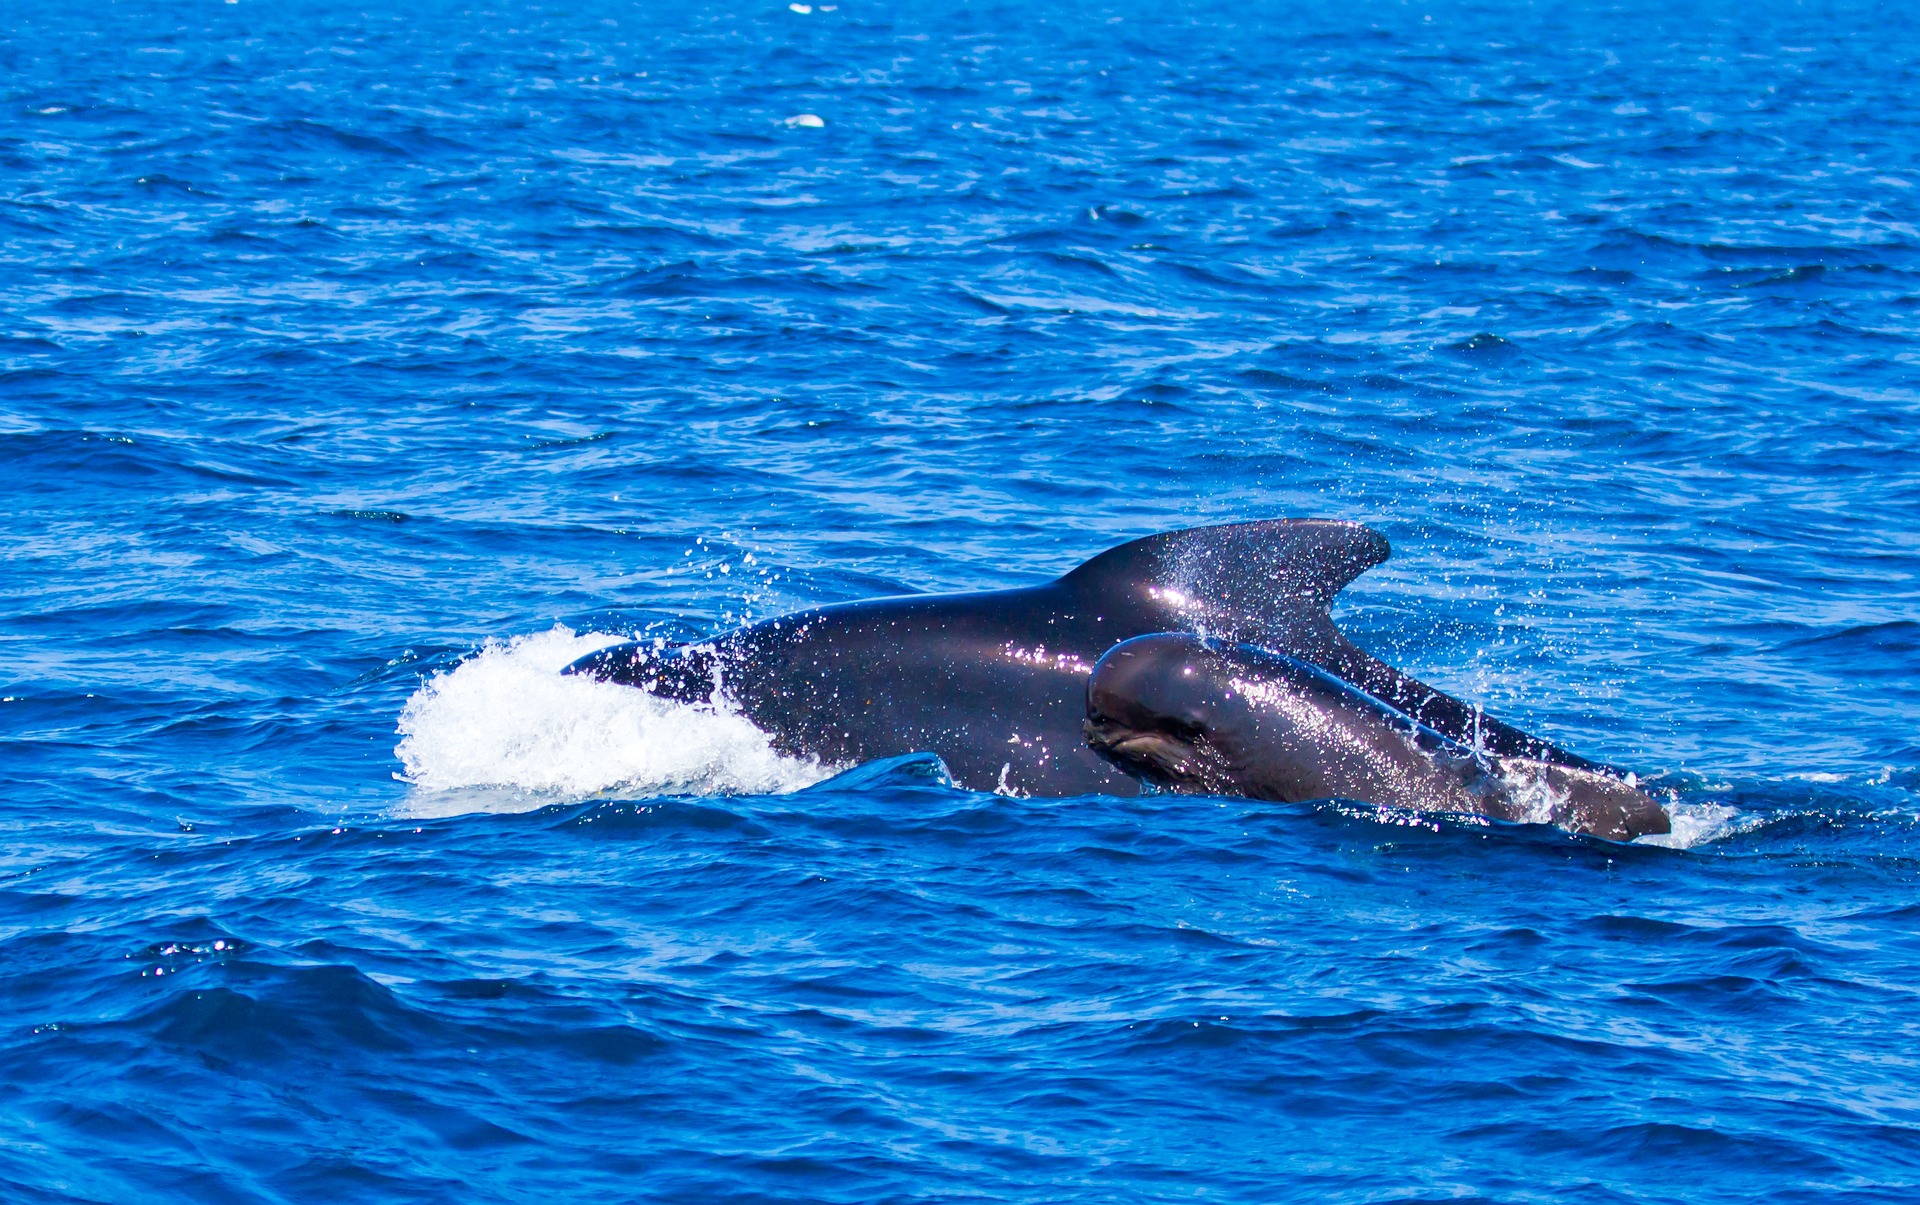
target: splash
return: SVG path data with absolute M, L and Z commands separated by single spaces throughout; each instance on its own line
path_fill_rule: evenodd
M 622 638 L 600 634 L 578 634 L 558 624 L 549 631 L 487 643 L 478 654 L 423 683 L 400 712 L 396 753 L 405 770 L 396 776 L 418 788 L 409 806 L 415 812 L 521 810 L 603 792 L 727 794 L 784 793 L 826 778 L 832 768 L 777 755 L 766 734 L 726 708 L 672 703 L 631 687 L 558 673 L 566 664 Z
M 1730 805 L 1707 802 L 1687 801 L 1670 795 L 1665 805 L 1671 821 L 1670 831 L 1663 834 L 1649 834 L 1637 838 L 1634 843 L 1677 849 L 1689 849 L 1752 831 L 1763 823 L 1762 818 L 1749 815 Z

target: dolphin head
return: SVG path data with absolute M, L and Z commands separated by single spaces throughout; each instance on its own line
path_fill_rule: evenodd
M 1152 783 L 1189 791 L 1291 802 L 1333 797 L 1424 811 L 1471 813 L 1512 821 L 1546 823 L 1619 841 L 1669 830 L 1666 810 L 1632 782 L 1605 769 L 1482 753 L 1431 729 L 1325 670 L 1281 653 L 1179 633 L 1157 633 L 1116 644 L 1094 667 L 1088 681 L 1084 735 L 1092 750 L 1121 769 Z
M 1130 773 L 1163 786 L 1181 786 L 1210 791 L 1232 791 L 1233 773 L 1222 737 L 1233 725 L 1232 704 L 1221 688 L 1213 643 L 1187 634 L 1160 633 L 1120 642 L 1099 660 L 1088 680 L 1085 732 L 1089 746 L 1102 757 Z

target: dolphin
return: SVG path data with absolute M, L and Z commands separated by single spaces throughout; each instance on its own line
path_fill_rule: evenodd
M 1337 798 L 1408 809 L 1473 814 L 1509 821 L 1543 823 L 1619 841 L 1671 830 L 1669 814 L 1632 780 L 1603 769 L 1575 767 L 1525 755 L 1493 755 L 1442 733 L 1314 665 L 1272 650 L 1165 632 L 1121 642 L 1098 660 L 1088 681 L 1085 730 L 1090 747 L 1111 762 L 1156 784 L 1178 790 L 1291 802 Z
M 1177 530 L 1120 544 L 1045 584 L 999 591 L 883 598 L 820 607 L 753 624 L 706 640 L 663 649 L 645 640 L 613 646 L 578 660 L 566 671 L 631 685 L 683 703 L 724 701 L 768 734 L 781 753 L 845 765 L 918 751 L 939 753 L 962 787 L 1032 795 L 1138 794 L 1141 782 L 1090 747 L 1084 735 L 1087 684 L 1095 663 L 1118 643 L 1150 633 L 1186 632 L 1257 645 L 1321 668 L 1448 738 L 1494 753 L 1579 769 L 1593 764 L 1493 718 L 1380 662 L 1343 637 L 1329 616 L 1330 601 L 1356 576 L 1389 557 L 1388 541 L 1360 523 L 1318 519 L 1279 519 Z

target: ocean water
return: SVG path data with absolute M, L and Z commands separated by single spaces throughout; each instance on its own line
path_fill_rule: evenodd
M 1895 1202 L 1920 1197 L 1920 29 L 1900 5 L 1575 3 L 753 4 L 12 0 L 0 36 L 0 952 L 0 1198 L 25 1201 Z M 1335 608 L 1353 638 L 1416 675 L 1674 793 L 1683 824 L 1665 847 L 1357 808 L 1188 797 L 1033 799 L 960 791 L 919 756 L 851 769 L 782 759 L 745 720 L 553 673 L 578 654 L 635 632 L 688 638 L 824 601 L 1039 582 L 1122 540 L 1182 526 L 1284 515 L 1364 520 L 1396 546 Z

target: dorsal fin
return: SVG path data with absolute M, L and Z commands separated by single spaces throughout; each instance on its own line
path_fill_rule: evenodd
M 1098 556 L 1061 578 L 1058 584 L 1089 604 L 1114 610 L 1125 599 L 1141 609 L 1133 618 L 1143 629 L 1194 632 L 1256 645 L 1308 661 L 1455 740 L 1495 754 L 1519 756 L 1588 770 L 1602 768 L 1496 719 L 1377 660 L 1347 640 L 1333 624 L 1328 608 L 1336 594 L 1365 570 L 1388 559 L 1386 538 L 1360 524 L 1333 520 L 1273 520 L 1169 532 L 1128 543 Z
M 1386 560 L 1390 550 L 1385 537 L 1361 524 L 1335 520 L 1297 519 L 1262 521 L 1178 530 L 1140 539 L 1102 553 L 1065 575 L 1059 583 L 1083 598 L 1129 598 L 1146 607 L 1164 609 L 1186 620 L 1174 630 L 1202 630 L 1234 640 L 1260 642 L 1284 633 L 1325 638 L 1333 634 L 1326 612 L 1334 596 L 1363 571 Z

